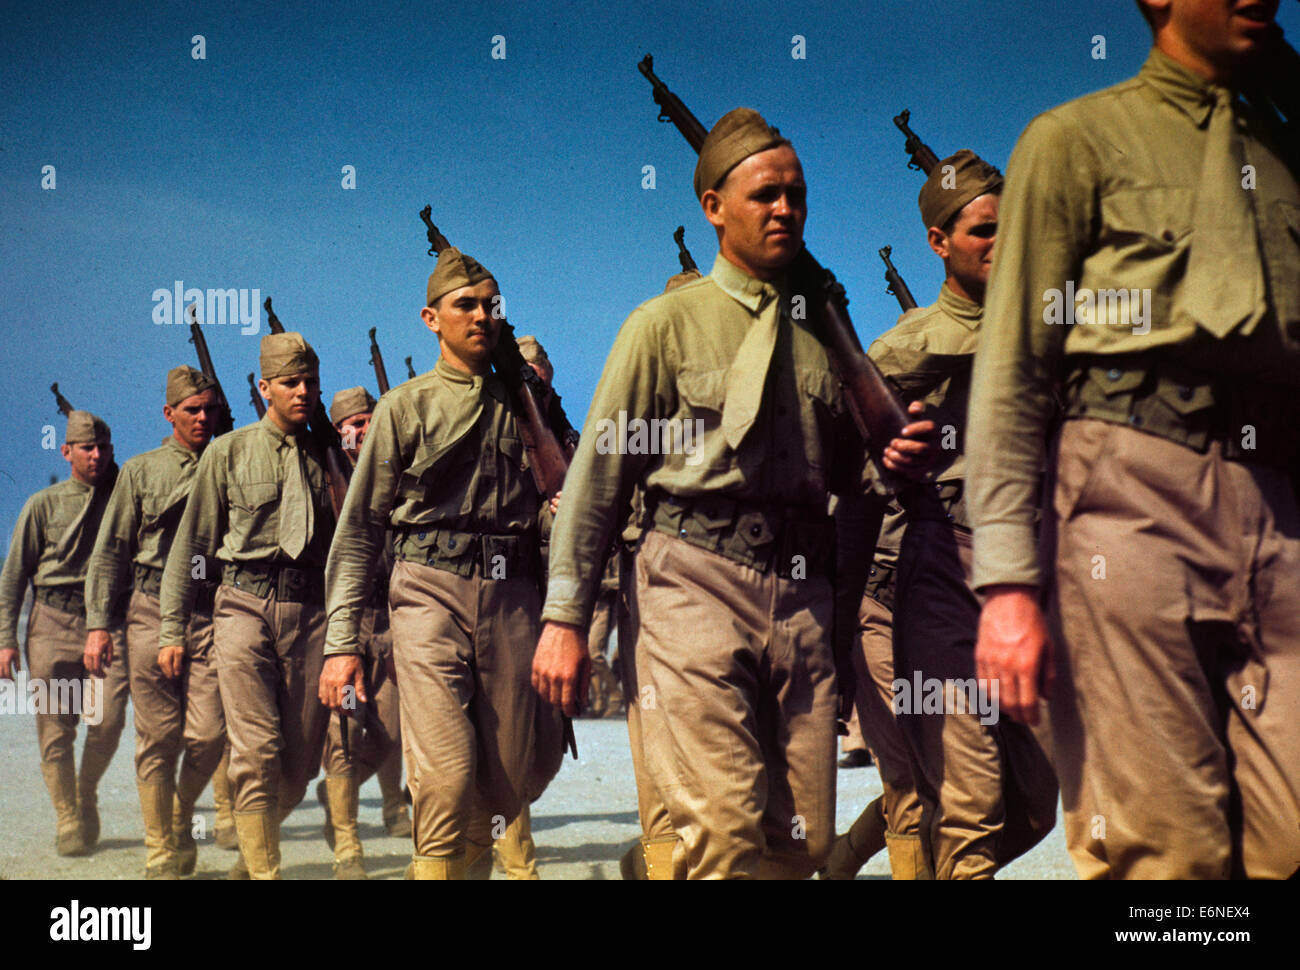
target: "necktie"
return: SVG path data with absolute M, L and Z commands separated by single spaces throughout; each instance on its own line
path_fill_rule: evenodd
M 1253 189 L 1243 188 L 1245 157 L 1241 139 L 1237 131 L 1232 92 L 1222 87 L 1216 89 L 1216 102 L 1208 128 L 1201 176 L 1193 209 L 1193 231 L 1185 287 L 1184 309 L 1199 326 L 1221 338 L 1238 329 L 1245 335 L 1251 331 L 1265 310 L 1263 273 L 1258 242 Z
M 297 439 L 290 437 L 285 437 L 289 445 L 282 452 L 282 472 L 283 488 L 280 506 L 279 529 L 279 546 L 290 559 L 296 560 L 305 549 L 313 528 L 313 509 L 312 498 L 304 466 L 305 457 Z
M 765 290 L 764 299 L 758 318 L 753 321 L 726 376 L 722 424 L 723 433 L 730 448 L 736 451 L 757 418 L 781 318 L 780 302 L 774 293 Z

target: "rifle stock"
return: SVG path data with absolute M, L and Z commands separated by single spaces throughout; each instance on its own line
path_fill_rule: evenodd
M 379 390 L 381 396 L 389 390 L 389 383 L 383 358 L 376 339 L 376 328 L 371 327 L 369 331 L 371 357 L 370 362 L 373 366 Z
M 190 323 L 191 341 L 195 346 L 201 370 L 207 378 L 213 382 L 218 400 L 218 414 L 214 429 L 214 437 L 233 430 L 234 422 L 230 406 L 218 377 L 201 327 L 197 320 L 196 310 L 191 306 L 191 318 Z
M 831 365 L 846 388 L 849 408 L 878 465 L 881 453 L 890 440 L 899 437 L 908 420 L 905 408 L 876 366 L 864 353 L 847 311 L 848 299 L 843 287 L 832 274 L 818 263 L 805 246 L 791 263 L 788 271 L 793 281 L 797 281 L 796 291 L 809 295 L 809 304 L 818 311 L 822 342 L 827 348 Z M 654 100 L 661 108 L 661 119 L 671 120 L 698 154 L 707 133 L 699 121 L 653 72 L 651 55 L 646 55 L 638 67 L 654 87 Z
M 408 379 L 414 379 L 417 375 L 412 363 L 412 357 L 408 355 L 405 359 L 408 375 Z
M 247 380 L 250 388 L 250 397 L 251 403 L 257 414 L 259 420 L 265 415 L 266 409 L 265 402 L 258 389 L 254 373 L 250 372 L 247 376 Z
M 684 243 L 684 226 L 678 226 L 673 235 L 674 240 L 679 250 L 678 255 L 680 264 L 682 268 L 682 272 L 699 272 L 698 266 Z
M 66 417 L 70 415 L 74 408 L 70 402 L 63 396 L 59 390 L 58 383 L 56 382 L 51 384 L 50 389 L 54 396 L 59 413 Z
M 885 277 L 887 284 L 887 293 L 895 296 L 904 312 L 917 308 L 918 304 L 900 274 L 893 265 L 891 259 L 892 247 L 886 246 L 877 251 L 886 266 Z

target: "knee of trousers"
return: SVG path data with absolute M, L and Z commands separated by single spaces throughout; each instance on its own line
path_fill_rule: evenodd
M 41 760 L 46 763 L 53 763 L 74 757 L 77 715 L 37 714 L 36 718 Z

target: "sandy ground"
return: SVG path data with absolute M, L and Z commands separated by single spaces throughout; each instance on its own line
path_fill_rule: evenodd
M 54 851 L 54 814 L 39 771 L 34 717 L 27 714 L 0 714 L 0 877 L 8 879 L 136 879 L 142 876 L 144 858 L 141 823 L 132 764 L 133 738 L 126 735 L 99 791 L 103 834 L 96 852 L 86 859 L 60 858 Z M 533 826 L 541 878 L 587 880 L 619 879 L 618 858 L 638 833 L 635 790 L 625 727 L 621 719 L 576 721 L 580 762 L 567 758 L 559 775 L 533 809 Z M 285 821 L 282 837 L 283 874 L 286 879 L 327 879 L 332 876 L 331 855 L 320 834 L 324 813 L 314 799 L 314 783 L 305 802 Z M 381 824 L 381 803 L 377 783 L 371 779 L 361 790 L 361 831 L 371 878 L 400 879 L 410 856 L 409 842 L 387 836 Z M 1075 879 L 1059 825 L 1037 848 L 1002 872 L 1003 879 Z M 881 792 L 874 767 L 839 772 L 837 816 L 838 830 L 846 830 L 864 805 Z M 208 840 L 201 842 L 196 879 L 221 879 L 236 855 L 212 844 L 213 806 L 210 787 L 198 803 Z M 882 852 L 865 867 L 858 878 L 888 879 L 888 861 Z

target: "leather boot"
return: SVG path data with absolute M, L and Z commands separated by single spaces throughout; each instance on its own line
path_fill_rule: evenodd
M 536 847 L 532 837 L 530 810 L 526 804 L 515 819 L 507 828 L 500 839 L 496 840 L 494 847 L 501 868 L 509 879 L 528 881 L 540 879 L 536 866 Z
M 136 780 L 144 825 L 144 840 L 146 853 L 145 879 L 175 880 L 179 878 L 178 867 L 173 838 L 173 811 L 174 787 L 167 775 L 157 775 L 145 781 Z
M 391 837 L 402 838 L 411 838 L 413 833 L 411 819 L 403 797 L 401 779 L 403 764 L 401 746 L 394 743 L 392 751 L 376 772 L 383 800 L 382 816 L 386 830 Z
M 274 810 L 255 812 L 234 812 L 234 821 L 240 845 L 241 858 L 245 862 L 250 878 L 256 880 L 280 880 L 279 824 Z
M 645 851 L 643 843 L 639 840 L 630 846 L 621 858 L 619 864 L 621 878 L 626 881 L 643 881 L 648 878 L 645 857 Z
M 340 880 L 363 880 L 367 878 L 363 863 L 363 849 L 359 836 L 357 816 L 358 808 L 358 793 L 355 776 L 350 773 L 342 775 L 328 775 L 324 781 L 327 804 L 327 815 L 333 831 L 332 846 L 334 850 L 334 878 Z
M 83 836 L 80 818 L 77 810 L 75 765 L 71 757 L 57 762 L 41 762 L 42 773 L 56 813 L 56 850 L 60 856 L 83 856 L 89 853 Z
M 92 739 L 89 735 L 83 748 L 77 784 L 77 797 L 78 813 L 81 819 L 83 837 L 87 850 L 93 850 L 100 836 L 100 819 L 98 811 L 97 792 L 98 783 L 107 769 L 116 750 L 118 738 L 113 738 L 111 746 L 106 739 Z
M 316 799 L 323 809 L 325 817 L 322 829 L 322 835 L 330 849 L 334 850 L 336 837 L 333 818 L 326 779 L 322 779 L 316 786 Z
M 883 795 L 872 801 L 853 824 L 849 831 L 835 840 L 825 868 L 821 870 L 819 878 L 827 880 L 853 880 L 860 869 L 869 859 L 886 846 L 886 825 L 883 813 Z
M 641 839 L 646 874 L 645 879 L 653 881 L 680 880 L 687 878 L 684 854 L 680 849 L 682 843 L 677 835 L 652 839 Z
M 448 856 L 414 856 L 408 870 L 409 878 L 417 880 L 464 880 L 466 876 L 465 853 L 456 853 Z
M 885 837 L 893 880 L 933 880 L 934 876 L 932 868 L 927 858 L 919 835 L 900 835 L 886 831 Z
M 193 832 L 194 805 L 208 780 L 186 754 L 182 759 L 172 809 L 172 831 L 178 871 L 181 876 L 191 875 L 196 870 L 198 847 Z
M 233 819 L 233 797 L 231 784 L 229 778 L 230 756 L 230 748 L 227 744 L 222 758 L 212 776 L 212 785 L 215 808 L 215 843 L 219 849 L 237 850 L 239 846 Z
M 474 881 L 486 881 L 491 879 L 493 858 L 491 850 L 492 846 L 479 844 L 466 839 L 464 856 L 465 864 L 465 872 L 462 878 Z

